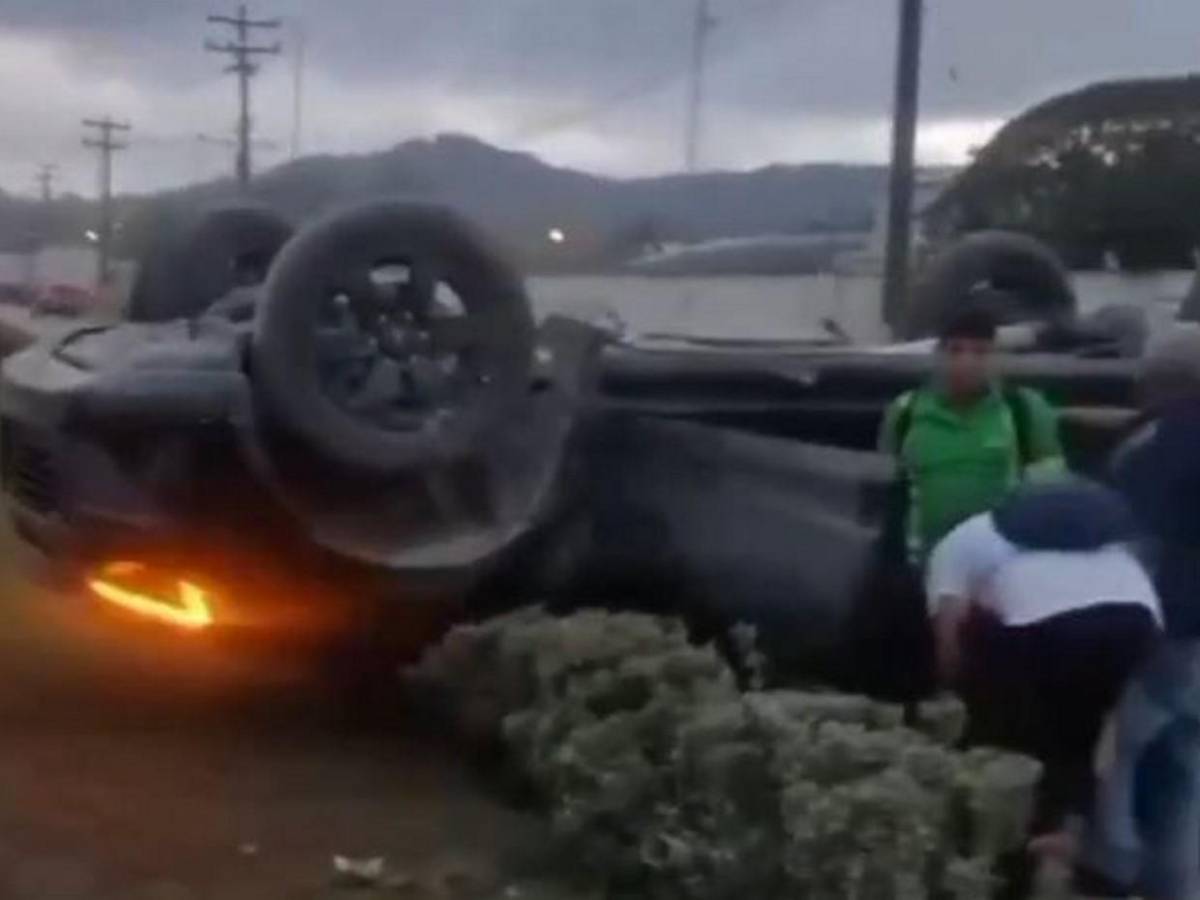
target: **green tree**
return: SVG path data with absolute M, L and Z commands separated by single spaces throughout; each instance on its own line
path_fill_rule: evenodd
M 932 232 L 946 236 L 987 228 L 1007 228 L 1030 232 L 1051 242 L 1074 265 L 1096 265 L 1111 251 L 1127 270 L 1190 265 L 1192 249 L 1200 239 L 1200 78 L 1189 78 L 1105 83 L 1049 100 L 1013 120 L 979 153 L 975 161 L 928 212 Z

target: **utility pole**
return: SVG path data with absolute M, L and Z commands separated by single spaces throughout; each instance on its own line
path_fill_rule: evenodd
M 290 158 L 294 160 L 300 155 L 303 130 L 303 97 L 306 42 L 306 35 L 303 22 L 298 19 L 293 21 L 293 116 L 290 146 Z
M 126 148 L 128 144 L 114 140 L 114 133 L 131 131 L 131 124 L 118 122 L 107 116 L 102 119 L 85 119 L 82 124 L 87 128 L 96 130 L 97 137 L 87 137 L 83 139 L 83 146 L 99 150 L 99 175 L 100 219 L 97 237 L 97 287 L 104 287 L 109 283 L 113 217 L 112 212 L 112 154 L 116 151 Z
M 249 86 L 250 79 L 260 68 L 253 60 L 260 55 L 277 55 L 282 51 L 279 43 L 267 46 L 255 46 L 248 43 L 253 29 L 269 30 L 278 29 L 281 25 L 281 20 L 251 20 L 248 16 L 246 4 L 240 4 L 237 16 L 208 15 L 207 22 L 234 28 L 235 40 L 219 43 L 209 40 L 205 42 L 205 50 L 230 55 L 233 61 L 225 70 L 238 76 L 239 98 L 239 115 L 237 132 L 238 144 L 236 163 L 236 177 L 243 191 L 248 188 L 251 175 L 251 124 Z
M 53 184 L 58 168 L 56 164 L 48 163 L 39 166 L 38 172 L 35 176 L 35 180 L 38 184 L 40 189 L 40 198 L 43 204 L 49 204 L 53 198 Z
M 915 145 L 918 116 L 923 0 L 899 0 L 900 12 L 893 119 L 892 152 L 888 204 L 887 237 L 882 305 L 884 323 L 894 332 L 900 327 L 909 288 L 909 277 L 915 159 Z
M 694 172 L 697 166 L 703 98 L 703 79 L 708 36 L 717 24 L 717 20 L 710 14 L 709 0 L 696 0 L 688 91 L 685 139 L 685 167 L 687 172 Z
M 58 168 L 57 164 L 45 163 L 40 165 L 34 179 L 38 185 L 41 206 L 36 218 L 36 225 L 29 230 L 25 259 L 24 281 L 29 290 L 33 291 L 37 281 L 38 256 L 41 250 L 47 243 L 53 230 L 51 203 L 53 199 L 53 184 Z

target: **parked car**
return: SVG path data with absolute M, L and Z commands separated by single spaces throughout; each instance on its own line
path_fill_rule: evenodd
M 172 258 L 213 260 L 205 298 L 160 266 L 146 264 L 132 323 L 78 329 L 5 360 L 0 407 L 4 488 L 18 532 L 84 580 L 109 606 L 198 634 L 283 638 L 316 647 L 353 637 L 391 655 L 413 654 L 455 620 L 538 598 L 562 606 L 595 603 L 682 614 L 700 631 L 715 634 L 736 621 L 753 622 L 778 667 L 882 692 L 899 687 L 896 673 L 919 668 L 922 604 L 901 576 L 883 534 L 893 463 L 872 449 L 884 404 L 928 375 L 933 360 L 921 349 L 831 347 L 647 346 L 562 317 L 536 325 L 520 279 L 467 223 L 444 208 L 381 202 L 326 217 L 292 233 L 283 222 L 254 230 L 253 257 L 270 259 L 261 285 L 240 276 L 230 235 Z M 1069 446 L 1078 466 L 1094 466 L 1132 412 L 1132 359 L 1079 359 L 1067 350 L 1012 358 L 1009 368 L 1063 405 Z M 1055 283 L 1053 316 L 1060 334 L 1070 287 Z M 987 278 L 976 240 L 966 278 Z M 270 216 L 263 210 L 220 211 L 225 221 Z M 1037 284 L 1060 275 L 1033 262 Z
M 96 295 L 89 289 L 74 284 L 54 283 L 47 285 L 38 291 L 33 302 L 32 311 L 33 315 L 54 315 L 66 317 L 79 317 L 95 310 L 97 304 Z
M 33 302 L 34 292 L 29 285 L 19 282 L 0 282 L 0 303 L 5 303 L 26 306 Z

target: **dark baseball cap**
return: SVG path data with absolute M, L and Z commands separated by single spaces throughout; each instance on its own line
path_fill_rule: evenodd
M 1120 494 L 1098 483 L 1080 477 L 1021 486 L 993 511 L 992 516 L 997 531 L 1010 542 L 1024 549 L 1075 552 L 1095 550 L 1111 544 L 1133 540 L 1137 535 L 1137 524 L 1131 509 Z

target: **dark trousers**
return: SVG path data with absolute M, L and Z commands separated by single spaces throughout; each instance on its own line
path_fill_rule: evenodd
M 1009 627 L 987 614 L 977 614 L 968 624 L 963 646 L 964 670 L 960 690 L 969 713 L 964 743 L 968 746 L 994 746 L 1022 753 L 1038 759 L 1044 766 L 1031 827 L 1034 835 L 1058 829 L 1070 812 L 1087 812 L 1095 790 L 1094 754 L 1106 716 L 1115 705 L 1124 686 L 1156 646 L 1160 629 L 1147 609 L 1133 604 L 1104 604 L 1061 614 L 1027 626 Z M 1028 897 L 1032 892 L 1034 865 L 1027 853 L 1019 850 L 998 863 L 1003 886 L 996 896 L 1002 900 Z
M 1001 747 L 1033 756 L 1045 766 L 1033 828 L 1041 830 L 1057 827 L 1069 811 L 1086 811 L 1094 790 L 1093 760 L 1098 738 L 1108 712 L 1113 708 L 1125 684 L 1155 646 L 1160 631 L 1148 609 L 1133 604 L 1105 604 L 1060 614 L 1027 626 L 1010 627 L 983 613 L 968 623 L 963 650 L 965 663 L 961 692 L 968 709 L 967 744 Z

